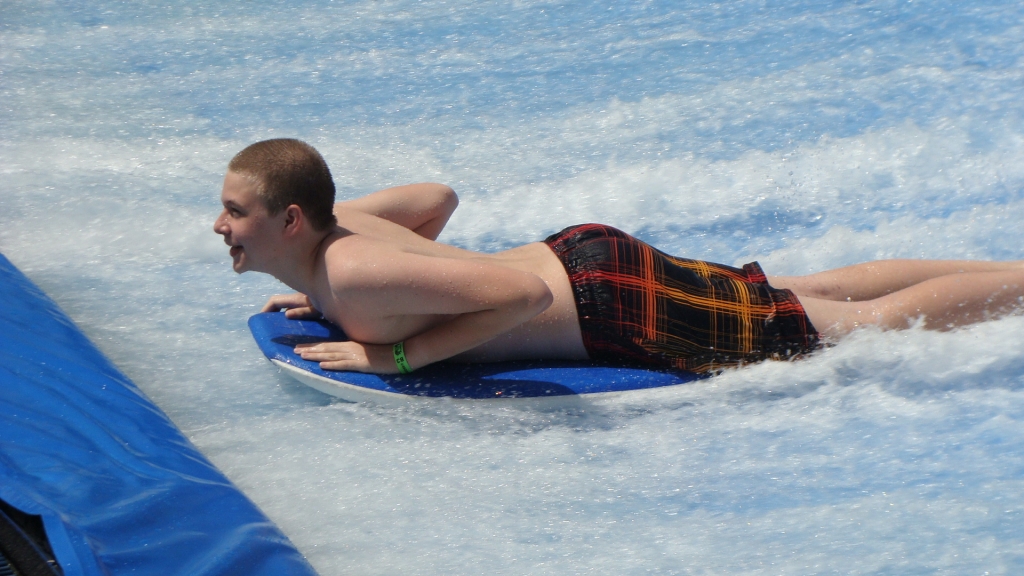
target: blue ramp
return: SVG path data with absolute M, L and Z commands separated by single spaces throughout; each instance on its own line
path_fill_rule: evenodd
M 314 571 L 286 537 L 184 437 L 168 418 L 135 385 L 112 365 L 45 294 L 0 254 L 0 492 L 1 516 L 41 519 L 47 547 L 64 575 L 315 575 Z

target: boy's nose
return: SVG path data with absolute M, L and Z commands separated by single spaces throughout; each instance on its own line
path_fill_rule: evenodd
M 226 233 L 222 229 L 224 225 L 224 218 L 225 212 L 222 212 L 217 218 L 214 222 L 213 227 L 214 233 L 222 234 Z

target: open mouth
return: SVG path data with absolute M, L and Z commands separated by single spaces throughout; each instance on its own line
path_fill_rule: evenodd
M 243 248 L 239 245 L 240 246 L 233 246 L 231 247 L 229 252 L 231 257 L 235 258 L 243 252 Z

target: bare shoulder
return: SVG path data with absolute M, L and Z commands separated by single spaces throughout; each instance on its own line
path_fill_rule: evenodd
M 350 335 L 360 335 L 368 341 L 378 328 L 387 312 L 379 303 L 389 289 L 388 266 L 383 264 L 392 260 L 388 255 L 395 250 L 387 244 L 359 234 L 351 234 L 333 240 L 324 248 L 322 272 L 316 282 L 318 289 L 316 303 L 319 310 L 329 319 L 340 326 Z
M 324 250 L 326 277 L 334 291 L 376 287 L 377 283 L 386 281 L 386 273 L 389 268 L 388 263 L 393 261 L 400 251 L 395 245 L 361 234 L 352 234 L 332 241 Z

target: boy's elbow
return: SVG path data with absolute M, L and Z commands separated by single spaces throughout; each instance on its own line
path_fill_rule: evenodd
M 438 199 L 437 204 L 440 206 L 441 210 L 450 216 L 459 205 L 459 199 L 454 189 L 446 185 L 438 184 Z
M 546 310 L 553 304 L 554 298 L 552 293 L 550 289 L 545 285 L 545 290 L 542 298 L 538 304 L 539 305 L 538 314 Z
M 532 317 L 537 315 L 544 311 L 552 305 L 554 298 L 552 292 L 544 281 L 537 277 L 531 288 L 529 296 L 527 300 L 527 305 Z
M 443 218 L 445 223 L 459 205 L 459 198 L 452 188 L 444 184 L 429 182 L 415 184 L 417 202 L 424 214 L 432 219 Z
M 496 313 L 503 318 L 502 322 L 508 322 L 506 329 L 526 322 L 545 311 L 553 303 L 554 297 L 547 285 L 540 277 L 535 276 L 517 284 L 515 289 L 503 290 L 504 294 L 500 302 L 492 311 Z

